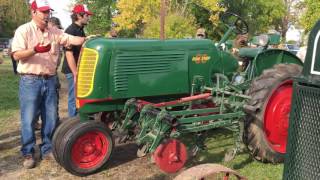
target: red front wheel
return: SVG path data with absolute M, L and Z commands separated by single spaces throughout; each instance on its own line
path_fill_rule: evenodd
M 153 157 L 157 166 L 163 171 L 167 173 L 174 173 L 178 171 L 182 168 L 183 168 L 185 163 L 186 163 L 187 157 L 187 151 L 186 147 L 183 143 L 178 140 L 174 139 L 169 139 L 158 146 L 154 153 L 153 152 Z
M 73 174 L 80 176 L 85 176 L 97 172 L 105 166 L 111 155 L 114 145 L 110 130 L 101 122 L 92 122 L 91 121 L 87 122 L 78 124 L 68 131 L 65 135 L 61 143 L 59 152 L 61 160 L 60 163 L 66 170 Z

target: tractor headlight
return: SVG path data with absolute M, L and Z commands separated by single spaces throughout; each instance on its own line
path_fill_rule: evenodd
M 267 45 L 268 45 L 269 39 L 268 35 L 260 35 L 259 37 L 258 35 L 257 41 L 259 46 L 263 46 L 263 47 Z

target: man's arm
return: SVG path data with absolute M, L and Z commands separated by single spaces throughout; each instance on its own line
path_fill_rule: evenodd
M 32 56 L 36 53 L 34 50 L 34 48 L 27 48 L 26 42 L 27 42 L 26 36 L 26 32 L 23 28 L 19 27 L 16 31 L 13 39 L 11 45 L 11 52 L 15 60 L 20 60 L 22 61 Z
M 71 45 L 77 45 L 75 46 L 82 45 L 86 39 L 85 37 L 74 36 L 66 33 L 64 33 L 60 35 L 59 43 L 64 46 L 67 47 Z
M 65 51 L 65 53 L 68 65 L 74 77 L 75 78 L 77 74 L 77 69 L 75 61 L 73 54 L 73 52 L 69 50 Z
M 37 53 L 33 50 L 35 49 L 28 49 L 24 50 L 20 50 L 15 52 L 12 53 L 14 54 L 12 54 L 14 58 L 16 61 L 20 60 L 22 61 L 36 54 Z
M 15 51 L 13 54 L 14 59 L 19 58 L 18 60 L 23 60 L 31 56 L 32 56 L 37 53 L 44 53 L 50 51 L 51 47 L 51 43 L 46 44 L 42 44 L 38 43 L 33 49 L 19 50 Z

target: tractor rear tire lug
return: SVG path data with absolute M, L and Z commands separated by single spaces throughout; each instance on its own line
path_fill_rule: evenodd
M 283 113 L 285 109 L 281 109 L 284 105 L 288 106 L 290 103 L 290 99 L 286 97 L 292 88 L 292 78 L 299 75 L 301 73 L 302 67 L 295 64 L 279 64 L 274 66 L 274 67 L 264 71 L 259 77 L 252 81 L 252 85 L 246 94 L 252 97 L 244 108 L 246 113 L 246 117 L 244 123 L 244 142 L 255 159 L 265 162 L 279 163 L 284 161 L 285 151 L 285 138 L 281 136 L 276 127 L 281 127 L 282 132 L 286 126 L 286 125 L 279 126 L 279 123 L 283 123 L 286 121 L 279 121 L 278 115 L 284 117 Z M 277 147 L 278 142 L 272 141 L 273 145 L 267 135 L 265 128 L 270 128 L 273 132 L 268 129 L 268 133 L 275 133 L 277 140 L 280 144 L 280 148 Z M 267 108 L 274 108 L 280 108 L 279 114 L 270 115 L 267 111 Z M 277 94 L 280 97 L 273 99 Z M 264 121 L 268 120 L 269 124 Z M 277 116 L 277 119 L 272 118 Z M 271 106 L 273 102 L 275 105 Z M 281 91 L 286 93 L 281 93 Z

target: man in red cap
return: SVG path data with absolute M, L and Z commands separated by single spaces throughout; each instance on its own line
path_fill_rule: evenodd
M 67 48 L 65 48 L 65 56 L 64 61 L 62 67 L 62 73 L 64 73 L 68 81 L 68 113 L 69 117 L 73 117 L 77 115 L 76 106 L 76 101 L 75 96 L 74 85 L 77 74 L 77 67 L 76 67 L 80 53 L 81 46 L 71 46 Z M 74 6 L 73 10 L 73 14 L 71 15 L 72 23 L 65 31 L 65 33 L 76 36 L 85 37 L 84 27 L 88 24 L 89 19 L 91 15 L 94 15 L 88 9 L 86 5 L 82 4 L 78 4 Z
M 22 142 L 21 152 L 25 159 L 23 163 L 24 167 L 28 169 L 35 167 L 34 152 L 34 148 L 36 141 L 34 125 L 40 111 L 42 121 L 41 134 L 42 142 L 40 145 L 40 154 L 42 159 L 51 158 L 52 154 L 51 138 L 56 127 L 58 119 L 57 104 L 57 82 L 56 71 L 59 54 L 59 46 L 81 45 L 86 38 L 72 36 L 68 34 L 64 33 L 60 29 L 47 26 L 50 15 L 52 10 L 47 0 L 33 0 L 30 5 L 32 17 L 31 21 L 18 27 L 15 33 L 12 44 L 12 54 L 15 60 L 19 61 L 17 70 L 20 75 L 19 91 L 19 95 L 21 119 L 21 144 Z

